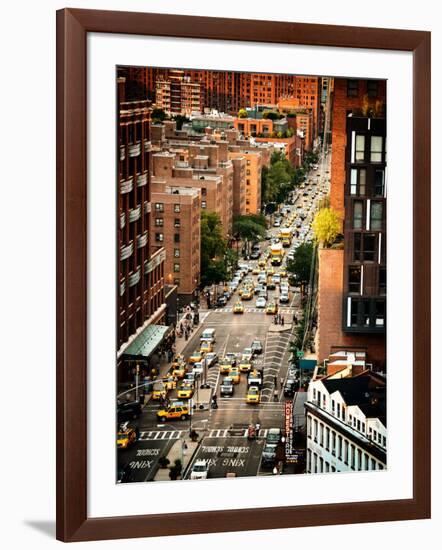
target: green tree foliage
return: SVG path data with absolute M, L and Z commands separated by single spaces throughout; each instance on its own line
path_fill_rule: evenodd
M 326 248 L 329 248 L 335 241 L 341 229 L 341 221 L 336 211 L 330 208 L 322 208 L 316 215 L 312 224 L 316 240 Z
M 227 267 L 224 257 L 227 247 L 227 243 L 222 234 L 222 226 L 220 218 L 218 214 L 211 212 L 202 212 L 201 219 L 201 279 L 203 284 L 207 285 L 220 282 L 227 279 Z
M 264 203 L 273 202 L 279 203 L 284 202 L 288 194 L 293 188 L 292 180 L 294 175 L 293 167 L 285 157 L 284 152 L 276 151 L 272 153 L 270 161 L 270 166 L 263 174 L 263 183 L 261 191 Z
M 244 215 L 242 216 L 236 216 L 233 225 L 233 232 L 240 237 L 241 240 L 245 242 L 247 247 L 248 243 L 256 241 L 263 238 L 265 236 L 266 224 L 264 216 L 260 215 Z
M 156 123 L 163 122 L 167 117 L 167 115 L 164 110 L 157 108 L 156 108 L 152 110 L 151 115 L 152 122 Z
M 176 128 L 177 130 L 181 130 L 184 123 L 190 121 L 190 119 L 185 116 L 181 115 L 177 115 L 173 117 L 173 119 L 176 123 Z
M 303 243 L 295 250 L 294 259 L 287 262 L 287 272 L 293 275 L 296 285 L 307 284 L 309 283 L 312 260 L 314 245 L 311 243 Z
M 285 115 L 283 115 L 280 113 L 273 111 L 264 111 L 262 116 L 264 120 L 265 119 L 268 119 L 273 121 L 281 119 Z
M 243 108 L 238 111 L 238 118 L 247 118 L 247 113 L 246 109 Z

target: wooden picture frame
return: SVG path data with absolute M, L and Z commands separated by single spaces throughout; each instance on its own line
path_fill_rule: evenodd
M 269 21 L 226 19 L 141 13 L 65 9 L 57 12 L 57 507 L 57 539 L 64 541 L 76 541 L 293 527 L 430 518 L 430 32 L 308 24 Z M 413 321 L 414 325 L 413 348 L 413 499 L 198 512 L 173 514 L 173 522 L 167 514 L 88 519 L 87 512 L 87 257 L 86 96 L 87 36 L 89 32 L 114 33 L 291 44 L 404 51 L 413 53 L 413 225 Z

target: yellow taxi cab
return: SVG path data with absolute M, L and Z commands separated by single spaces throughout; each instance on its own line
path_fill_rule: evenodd
M 275 272 L 274 268 L 271 266 L 269 267 L 268 267 L 266 271 L 267 275 L 273 275 Z
M 194 388 L 193 384 L 190 383 L 186 384 L 188 383 L 184 384 L 178 389 L 177 394 L 178 398 L 182 398 L 189 399 L 193 396 L 194 392 Z
M 252 366 L 251 362 L 249 360 L 243 359 L 245 360 L 241 360 L 239 364 L 239 368 L 240 372 L 248 372 L 251 370 Z
M 117 434 L 117 449 L 126 449 L 137 440 L 135 429 L 126 425 L 128 424 L 123 424 L 120 428 Z
M 246 288 L 248 289 L 244 290 L 241 296 L 241 299 L 244 300 L 251 300 L 253 296 L 253 292 L 251 288 Z
M 259 266 L 255 266 L 257 267 L 253 268 L 252 273 L 254 275 L 258 275 L 260 272 L 260 270 Z
M 266 313 L 269 314 L 276 314 L 278 309 L 276 303 L 272 302 L 271 302 L 267 305 L 266 309 Z
M 172 376 L 168 376 L 170 377 L 163 378 L 162 381 L 166 389 L 166 390 L 170 391 L 171 390 L 176 389 L 177 383 L 176 379 Z
M 242 303 L 240 302 L 236 302 L 233 308 L 233 313 L 244 313 L 244 307 Z
M 177 363 L 173 368 L 171 372 L 172 376 L 178 379 L 182 379 L 185 375 L 187 370 L 185 363 Z
M 213 351 L 213 345 L 210 341 L 206 340 L 204 340 L 201 344 L 200 348 L 200 352 L 203 353 L 209 353 Z
M 232 366 L 231 362 L 230 360 L 222 359 L 219 362 L 219 369 L 221 374 L 229 374 L 231 370 Z
M 189 357 L 188 362 L 191 364 L 195 364 L 193 363 L 201 362 L 203 358 L 203 354 L 204 355 L 202 351 L 196 351 L 192 353 L 193 354 Z
M 248 390 L 246 396 L 246 403 L 253 404 L 259 403 L 260 401 L 260 393 L 259 389 L 255 386 L 251 386 Z
M 157 417 L 161 422 L 165 422 L 168 420 L 178 419 L 185 420 L 189 417 L 189 409 L 187 405 L 181 402 L 177 402 L 164 409 L 160 409 L 157 413 Z
M 281 270 L 279 273 L 280 277 L 283 278 L 287 278 L 287 274 L 286 270 Z
M 232 367 L 230 371 L 229 376 L 234 384 L 238 384 L 240 381 L 240 372 L 238 368 L 239 367 Z
M 153 388 L 152 395 L 152 399 L 154 400 L 158 400 L 166 398 L 167 394 L 167 390 L 165 385 L 164 385 L 161 380 L 160 382 L 155 382 Z
M 258 261 L 258 266 L 261 267 L 265 267 L 266 265 L 266 259 L 263 258 Z

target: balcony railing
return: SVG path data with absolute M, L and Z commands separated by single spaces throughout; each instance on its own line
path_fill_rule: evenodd
M 137 248 L 141 248 L 145 246 L 146 246 L 148 238 L 148 232 L 146 231 L 142 234 L 137 236 Z
M 150 213 L 151 211 L 151 203 L 147 201 L 145 201 L 144 206 L 144 214 Z
M 152 146 L 151 141 L 147 140 L 144 140 L 144 151 L 146 152 L 150 152 L 152 150 Z
M 132 222 L 136 221 L 140 218 L 141 214 L 141 205 L 140 205 L 135 208 L 130 210 L 129 213 L 129 221 Z
M 147 184 L 147 178 L 148 174 L 146 170 L 144 173 L 137 174 L 136 178 L 137 186 L 139 187 L 143 186 Z
M 131 241 L 128 245 L 122 246 L 120 250 L 120 257 L 121 261 L 122 261 L 130 257 L 133 253 L 134 248 L 133 241 Z
M 126 146 L 122 145 L 120 147 L 120 161 L 123 161 L 126 157 L 126 152 L 125 147 Z
M 125 212 L 122 212 L 120 215 L 120 227 L 121 229 L 125 227 L 126 223 L 126 216 Z
M 141 269 L 139 266 L 136 271 L 133 273 L 129 275 L 128 280 L 129 287 L 133 286 L 139 282 L 141 275 Z
M 126 284 L 125 280 L 121 280 L 123 281 L 120 281 L 120 289 L 119 287 L 120 296 L 121 296 L 125 293 L 126 289 Z
M 140 142 L 136 142 L 136 143 L 128 145 L 128 149 L 129 155 L 130 157 L 134 157 L 139 155 L 141 151 L 141 144 Z
M 133 176 L 131 176 L 126 180 L 120 180 L 120 193 L 123 194 L 131 192 L 133 189 Z

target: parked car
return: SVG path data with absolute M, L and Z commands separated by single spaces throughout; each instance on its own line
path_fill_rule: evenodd
M 221 295 L 223 296 L 219 296 L 216 303 L 217 307 L 224 307 L 227 303 L 227 299 L 225 295 Z
M 296 391 L 297 385 L 297 381 L 293 378 L 288 378 L 285 383 L 284 385 L 283 392 L 285 397 L 293 397 Z
M 281 441 L 282 435 L 282 430 L 279 428 L 270 428 L 267 433 L 266 440 L 266 444 L 277 444 Z
M 276 462 L 276 451 L 277 445 L 275 444 L 270 444 L 266 443 L 263 449 L 261 461 L 261 466 L 265 468 L 273 468 Z
M 288 293 L 281 293 L 279 297 L 279 301 L 281 304 L 284 303 L 288 303 L 289 301 L 289 297 Z
M 256 301 L 256 304 L 255 304 L 257 308 L 265 308 L 266 306 L 266 300 L 263 296 L 259 296 Z

